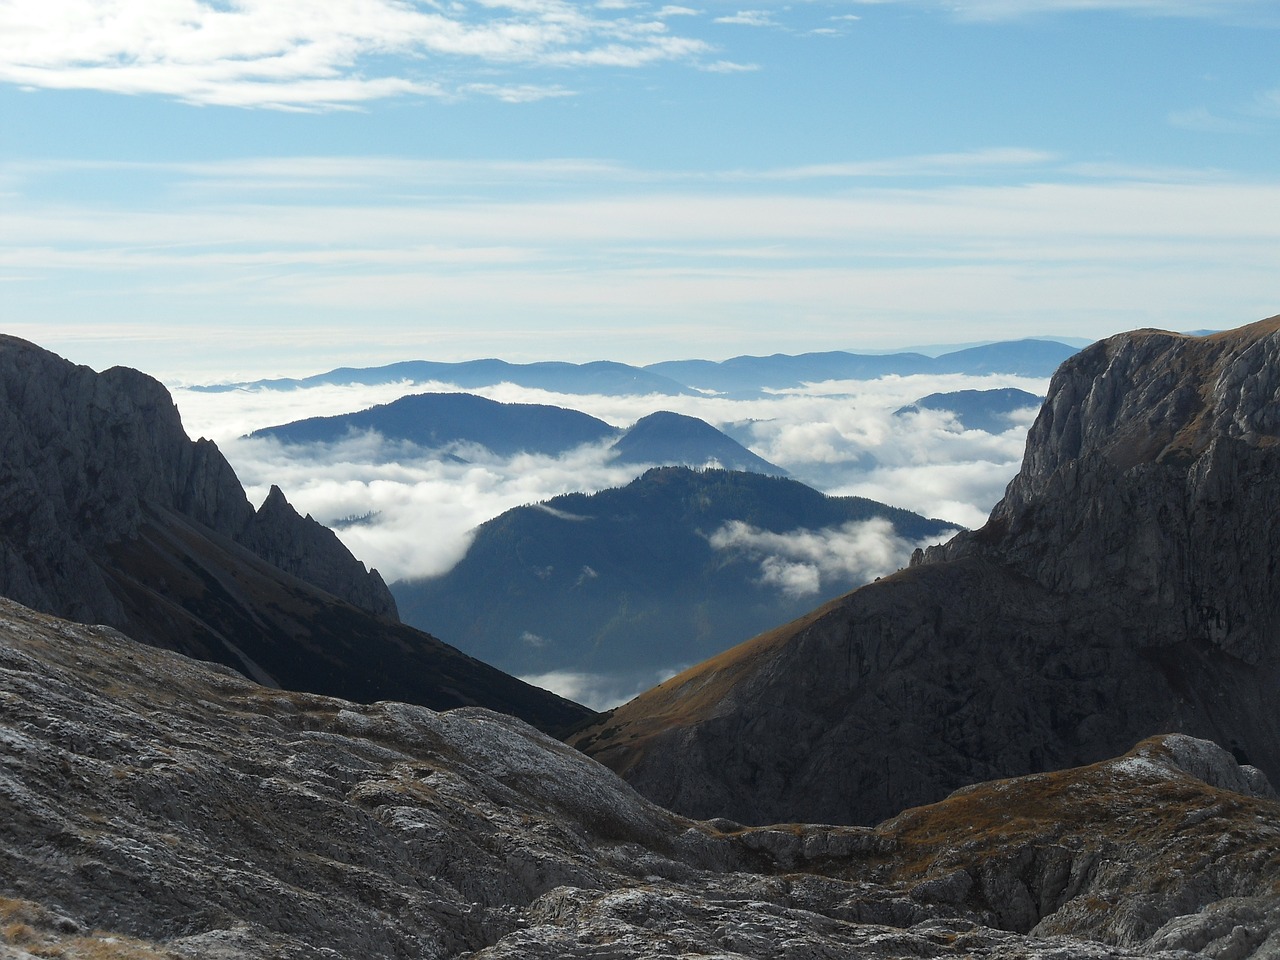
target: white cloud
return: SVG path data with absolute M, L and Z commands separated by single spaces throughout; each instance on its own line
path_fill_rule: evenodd
M 608 710 L 629 700 L 687 668 L 687 664 L 648 673 L 639 678 L 569 671 L 554 671 L 541 674 L 522 676 L 522 680 L 599 711 Z
M 779 27 L 778 23 L 774 20 L 771 12 L 766 10 L 742 10 L 735 14 L 715 18 L 714 23 L 761 27 Z
M 711 535 L 710 543 L 717 550 L 742 553 L 759 561 L 762 585 L 777 587 L 790 597 L 815 597 L 824 586 L 850 589 L 905 566 L 915 548 L 927 544 L 908 541 L 896 533 L 890 520 L 876 519 L 850 522 L 837 527 L 814 530 L 803 529 L 782 533 L 760 530 L 740 521 L 730 521 Z
M 290 109 L 333 109 L 398 95 L 443 96 L 453 93 L 431 75 L 445 62 L 470 61 L 484 65 L 591 65 L 634 66 L 666 60 L 692 60 L 710 51 L 703 41 L 664 35 L 649 17 L 628 15 L 624 4 L 597 5 L 600 17 L 567 0 L 520 0 L 439 6 L 423 2 L 387 0 L 327 0 L 323 5 L 295 0 L 157 0 L 60 0 L 54 3 L 16 0 L 0 6 L 0 81 L 37 88 L 101 90 L 129 94 L 160 94 L 193 103 Z M 542 89 L 518 84 L 493 88 L 511 95 Z M 492 91 L 472 85 L 469 90 L 492 96 Z

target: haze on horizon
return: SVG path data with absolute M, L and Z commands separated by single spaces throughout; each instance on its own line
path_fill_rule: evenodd
M 1280 8 L 1273 0 L 902 0 L 676 5 L 643 0 L 325 3 L 323 18 L 300 0 L 179 0 L 162 6 L 134 0 L 13 1 L 0 6 L 0 273 L 5 329 L 96 368 L 126 363 L 175 384 L 303 374 L 421 357 L 646 361 L 1058 335 L 1091 339 L 1143 325 L 1182 330 L 1233 326 L 1276 313 L 1280 242 L 1280 71 L 1274 63 Z

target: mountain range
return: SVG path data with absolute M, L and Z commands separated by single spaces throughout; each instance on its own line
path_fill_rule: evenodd
M 590 495 L 572 494 L 508 511 L 480 526 L 463 560 L 441 577 L 392 583 L 391 587 L 405 621 L 432 630 L 471 655 L 522 677 L 565 671 L 597 674 L 616 690 L 635 691 L 665 670 L 703 660 L 767 628 L 790 620 L 877 573 L 887 573 L 904 563 L 913 543 L 936 541 L 951 526 L 862 498 L 828 497 L 793 480 L 753 473 L 668 467 L 651 469 L 627 486 Z M 887 542 L 900 544 L 901 560 L 884 559 Z M 800 553 L 786 553 L 797 542 Z
M 324 385 L 449 384 L 468 390 L 505 383 L 566 394 L 689 396 L 707 391 L 758 397 L 763 390 L 794 388 L 807 382 L 874 379 L 888 375 L 951 374 L 982 375 L 1000 373 L 1042 378 L 1050 376 L 1059 363 L 1079 348 L 1051 340 L 1029 339 L 986 344 L 947 352 L 935 357 L 919 353 L 862 354 L 840 351 L 795 355 L 741 356 L 722 361 L 692 360 L 665 361 L 642 367 L 603 361 L 584 363 L 546 362 L 519 364 L 493 359 L 458 362 L 406 361 L 370 368 L 340 368 L 310 377 L 272 379 L 191 387 L 195 391 L 222 392 L 243 389 L 289 390 Z
M 1148 330 L 1119 335 L 1089 347 L 1062 364 L 1031 430 L 1021 470 L 984 526 L 917 555 L 909 568 L 860 588 L 777 630 L 761 635 L 654 688 L 576 735 L 573 742 L 617 770 L 646 795 L 685 814 L 761 823 L 782 819 L 846 823 L 871 823 L 908 805 L 931 802 L 968 783 L 1095 762 L 1150 734 L 1176 730 L 1213 740 L 1274 777 L 1280 773 L 1280 714 L 1273 694 L 1280 682 L 1280 587 L 1275 560 L 1280 549 L 1280 415 L 1280 317 L 1202 338 Z
M 906 376 L 925 374 L 966 374 L 978 376 L 999 373 L 1033 377 L 1049 377 L 1064 359 L 1076 352 L 1076 348 L 1054 341 L 1027 339 L 966 348 L 934 357 L 911 353 L 872 355 L 836 351 L 796 355 L 742 356 L 719 362 L 701 360 L 667 361 L 654 364 L 644 368 L 701 391 L 709 390 L 740 397 L 756 396 L 765 390 L 796 388 L 804 384 L 836 380 L 869 380 L 891 375 Z
M 392 596 L 376 571 L 367 571 L 327 528 L 293 510 L 277 487 L 255 511 L 227 461 L 210 440 L 190 441 L 168 393 L 158 381 L 125 367 L 96 373 L 14 337 L 0 337 L 0 448 L 5 452 L 0 479 L 0 594 L 51 614 L 116 627 L 138 640 L 229 666 L 271 686 L 333 694 L 357 700 L 396 699 L 439 707 L 483 704 L 514 713 L 549 729 L 570 725 L 590 715 L 584 708 L 510 677 L 399 621 Z
M 474 445 L 501 456 L 530 453 L 558 456 L 585 444 L 608 443 L 617 463 L 708 466 L 785 476 L 786 471 L 761 458 L 724 433 L 698 418 L 666 411 L 649 414 L 624 430 L 581 412 L 552 405 L 497 402 L 480 396 L 457 393 L 429 393 L 405 396 L 390 403 L 347 414 L 311 418 L 252 431 L 251 438 L 272 438 L 291 445 L 336 443 L 358 434 L 374 432 L 391 444 L 384 456 L 395 459 L 404 455 L 402 444 L 409 443 L 419 450 L 460 459 Z

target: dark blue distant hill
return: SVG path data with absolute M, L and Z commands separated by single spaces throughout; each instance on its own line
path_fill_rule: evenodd
M 659 394 L 672 396 L 694 394 L 692 389 L 654 372 L 617 362 L 599 361 L 581 364 L 562 362 L 543 362 L 516 364 L 496 359 L 483 359 L 455 363 L 415 360 L 368 368 L 342 368 L 300 379 L 274 379 L 190 388 L 201 392 L 220 392 L 248 388 L 285 390 L 325 385 L 379 385 L 406 382 L 410 384 L 432 382 L 448 383 L 467 389 L 472 389 L 506 383 L 553 392 L 618 396 Z
M 700 419 L 664 411 L 646 416 L 625 431 L 579 411 L 549 405 L 501 403 L 467 393 L 413 395 L 354 413 L 306 419 L 254 431 L 250 437 L 271 437 L 288 444 L 334 443 L 360 433 L 374 431 L 393 444 L 410 443 L 425 451 L 436 451 L 441 458 L 458 459 L 448 448 L 461 444 L 476 444 L 504 457 L 524 452 L 555 456 L 585 444 L 615 441 L 611 448 L 621 464 L 714 467 L 785 476 L 786 471 L 761 458 L 730 437 Z M 385 454 L 392 459 L 401 455 L 395 447 Z
M 728 470 L 737 470 L 785 477 L 786 471 L 753 453 L 739 442 L 701 419 L 661 410 L 638 421 L 612 446 L 618 457 L 618 462 L 632 464 L 681 465 L 696 467 L 714 466 Z
M 617 427 L 578 411 L 548 405 L 499 403 L 473 394 L 416 394 L 354 413 L 307 419 L 253 431 L 251 437 L 272 437 L 289 444 L 334 443 L 358 432 L 375 431 L 388 440 L 412 443 L 426 449 L 442 449 L 456 443 L 476 443 L 502 456 L 528 452 L 556 455 L 587 443 L 604 441 L 621 433 Z
M 1015 411 L 1041 406 L 1043 398 L 1031 393 L 1013 388 L 1002 388 L 989 390 L 967 390 L 930 394 L 896 410 L 897 415 L 918 412 L 923 409 L 950 411 L 955 414 L 963 428 L 969 430 L 980 430 L 990 433 L 1001 433 L 1013 426 L 1009 415 Z

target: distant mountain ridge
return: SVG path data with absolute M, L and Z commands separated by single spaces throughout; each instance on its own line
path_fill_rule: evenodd
M 762 582 L 772 554 L 735 545 L 725 526 L 736 523 L 763 534 L 817 539 L 853 523 L 879 520 L 906 544 L 939 538 L 951 525 L 861 498 L 826 496 L 793 480 L 742 472 L 665 467 L 652 469 L 627 486 L 594 494 L 570 494 L 507 512 L 481 525 L 465 557 L 444 576 L 391 584 L 406 622 L 426 625 L 467 652 L 517 675 L 528 676 L 560 671 L 583 671 L 616 678 L 615 686 L 635 688 L 661 671 L 712 655 L 764 629 L 783 623 L 853 586 L 847 574 L 819 573 L 816 565 L 804 568 L 813 589 L 789 594 L 781 582 Z M 780 555 L 783 545 L 768 547 Z
M 756 396 L 761 390 L 796 388 L 808 383 L 836 380 L 868 380 L 890 375 L 949 374 L 985 375 L 999 373 L 1031 377 L 1048 378 L 1062 361 L 1077 352 L 1077 348 L 1053 341 L 1027 339 L 1004 342 L 962 349 L 935 357 L 910 353 L 873 355 L 834 351 L 796 355 L 741 356 L 720 362 L 700 360 L 666 361 L 650 365 L 645 368 L 699 390 L 710 390 L 736 396 Z
M 453 457 L 468 445 L 479 445 L 501 456 L 530 453 L 558 456 L 585 444 L 613 442 L 611 448 L 620 464 L 714 466 L 785 476 L 786 471 L 759 457 L 731 437 L 698 418 L 662 410 L 644 417 L 625 430 L 576 410 L 544 404 L 503 403 L 470 394 L 430 393 L 412 395 L 354 413 L 306 419 L 254 431 L 249 437 L 275 439 L 287 444 L 336 443 L 358 433 L 375 432 L 393 444 L 410 443 L 424 451 L 437 451 Z M 397 447 L 388 456 L 399 457 L 401 452 Z
M 249 435 L 254 438 L 270 437 L 290 444 L 338 442 L 354 432 L 375 431 L 390 441 L 405 441 L 426 449 L 439 449 L 458 443 L 476 443 L 504 456 L 528 451 L 556 455 L 587 443 L 599 442 L 618 436 L 619 430 L 602 420 L 574 410 L 543 404 L 503 403 L 478 396 L 461 393 L 429 393 L 406 396 L 392 402 L 348 414 L 308 418 L 283 425 L 260 428 Z
M 14 337 L 0 337 L 0 446 L 5 452 L 0 482 L 0 594 L 43 611 L 89 623 L 109 624 L 144 642 L 224 664 L 268 685 L 335 694 L 362 701 L 393 698 L 440 707 L 480 703 L 514 713 L 547 728 L 563 727 L 590 715 L 586 709 L 516 680 L 398 622 L 394 601 L 377 571 L 366 571 L 330 530 L 293 510 L 277 487 L 255 511 L 229 464 L 210 440 L 190 441 L 166 389 L 154 379 L 125 367 L 96 373 Z
M 800 387 L 803 383 L 830 380 L 868 380 L 890 375 L 957 373 L 975 375 L 999 373 L 1047 379 L 1061 361 L 1080 349 L 1054 340 L 1023 339 L 957 349 L 935 356 L 906 352 L 879 354 L 831 351 L 795 355 L 739 356 L 721 362 L 694 359 L 663 361 L 639 367 L 613 361 L 512 363 L 496 359 L 449 362 L 413 360 L 366 368 L 345 367 L 302 378 L 282 378 L 188 387 L 197 392 L 224 392 L 242 389 L 288 390 L 324 385 L 360 385 L 446 383 L 467 390 L 507 383 L 556 393 L 616 396 L 641 395 L 697 395 L 709 391 L 757 397 L 762 390 Z
M 284 390 L 326 385 L 377 385 L 404 382 L 413 383 L 442 382 L 470 389 L 506 383 L 553 392 L 611 395 L 688 395 L 695 392 L 681 384 L 642 368 L 611 361 L 596 361 L 579 364 L 555 361 L 512 363 L 497 358 L 457 362 L 414 360 L 367 368 L 345 367 L 303 378 L 284 378 L 216 385 L 196 386 L 189 388 L 201 392 L 221 392 L 249 388 Z

